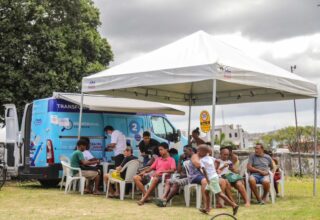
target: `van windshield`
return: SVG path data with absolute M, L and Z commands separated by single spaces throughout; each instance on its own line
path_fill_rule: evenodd
M 167 140 L 172 141 L 172 138 L 174 133 L 174 129 L 172 126 L 165 118 L 157 116 L 155 116 L 151 118 L 153 130 L 155 135 L 159 137 Z

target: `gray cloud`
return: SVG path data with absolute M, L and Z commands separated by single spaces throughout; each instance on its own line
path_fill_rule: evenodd
M 309 0 L 305 1 L 297 0 L 244 0 L 240 1 L 236 0 L 157 0 L 94 0 L 96 6 L 100 9 L 102 26 L 100 28 L 100 33 L 107 38 L 111 45 L 115 55 L 115 65 L 137 56 L 158 48 L 199 30 L 203 30 L 213 35 L 227 34 L 241 32 L 247 39 L 264 42 L 271 42 L 294 37 L 319 33 L 320 9 L 318 0 Z M 259 130 L 259 124 L 255 125 L 255 120 L 253 115 L 257 117 L 277 113 L 274 117 L 293 114 L 292 102 L 275 102 L 271 103 L 265 103 L 234 105 L 223 106 L 225 118 L 228 119 L 228 123 L 240 123 L 248 127 L 250 131 Z M 313 81 L 320 82 L 320 51 L 315 51 L 311 46 L 301 54 L 295 54 L 285 58 L 276 58 L 271 54 L 263 54 L 262 58 L 283 68 L 289 70 L 291 65 L 297 65 L 296 73 Z M 298 112 L 312 112 L 313 102 L 306 100 L 298 101 Z M 173 117 L 173 120 L 185 127 L 186 117 Z M 218 106 L 217 121 L 222 123 L 221 108 Z M 196 108 L 193 112 L 193 122 L 201 110 Z M 310 116 L 306 115 L 309 121 Z
M 107 37 L 111 44 L 115 54 L 115 63 L 118 64 L 138 54 L 144 53 L 172 42 L 173 41 L 199 30 L 204 30 L 213 35 L 229 33 L 240 32 L 248 38 L 256 40 L 271 41 L 297 36 L 312 34 L 319 31 L 320 9 L 317 5 L 318 1 L 314 0 L 303 1 L 299 0 L 254 0 L 256 1 L 244 0 L 240 1 L 234 0 L 225 1 L 221 0 L 201 0 L 201 2 L 196 0 L 163 0 L 159 1 L 141 0 L 95 0 L 96 6 L 100 9 L 102 25 L 100 31 L 103 36 Z

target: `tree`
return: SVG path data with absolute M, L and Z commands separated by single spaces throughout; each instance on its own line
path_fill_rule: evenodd
M 222 146 L 222 145 L 225 141 L 225 133 L 221 133 L 220 136 L 216 136 L 215 141 L 214 139 L 214 143 L 220 146 Z
M 237 149 L 237 147 L 231 140 L 227 139 L 226 138 L 225 133 L 221 133 L 220 136 L 216 136 L 214 143 L 217 145 L 221 146 L 219 147 L 231 146 L 233 150 L 234 149 Z
M 288 127 L 284 128 L 277 131 L 273 133 L 264 135 L 262 139 L 265 145 L 271 145 L 272 141 L 274 141 L 278 142 L 278 147 L 282 147 L 286 146 L 289 150 L 293 152 L 297 152 L 298 150 L 297 139 L 296 134 L 296 129 L 293 125 Z M 306 127 L 299 126 L 298 129 L 299 138 L 299 142 L 301 149 L 302 152 L 309 152 L 313 150 L 313 129 L 315 129 L 311 126 L 304 126 Z M 319 130 L 317 134 L 319 140 L 320 134 Z
M 3 104 L 8 103 L 15 103 L 20 114 L 25 104 L 35 99 L 51 96 L 53 91 L 74 92 L 79 92 L 82 77 L 103 70 L 113 58 L 112 52 L 107 40 L 101 37 L 97 30 L 100 24 L 99 17 L 99 11 L 94 6 L 92 0 L 0 0 L 0 81 L 0 115 L 3 114 Z

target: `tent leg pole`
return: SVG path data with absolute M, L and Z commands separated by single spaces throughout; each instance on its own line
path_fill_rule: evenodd
M 213 150 L 213 157 L 214 155 L 214 147 L 215 133 L 214 135 L 215 131 L 215 119 L 216 103 L 216 79 L 214 79 L 213 82 L 212 99 L 212 106 L 211 123 L 211 146 Z
M 84 94 L 82 91 L 81 96 L 80 111 L 79 116 L 78 131 L 78 139 L 80 139 L 81 133 L 82 121 L 83 105 Z
M 316 186 L 317 168 L 317 96 L 314 100 L 314 171 L 313 176 L 314 174 L 313 187 L 313 196 L 316 196 Z
M 191 99 L 190 97 L 189 105 L 189 109 L 188 124 L 188 134 L 187 132 L 188 136 L 188 144 L 189 144 L 191 140 L 190 133 L 191 119 Z
M 294 110 L 295 118 L 296 134 L 296 140 L 298 153 L 298 157 L 299 171 L 299 176 L 302 177 L 302 172 L 301 159 L 301 155 L 300 142 L 299 144 L 300 140 L 300 136 L 298 128 L 297 114 L 296 105 L 296 101 L 294 98 L 293 102 L 294 100 Z

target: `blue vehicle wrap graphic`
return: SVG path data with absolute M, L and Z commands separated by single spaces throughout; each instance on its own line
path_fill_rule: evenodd
M 33 102 L 32 118 L 31 125 L 30 156 L 30 167 L 47 167 L 47 155 L 46 149 L 47 141 L 50 140 L 52 144 L 54 153 L 54 163 L 60 163 L 59 157 L 63 155 L 70 158 L 76 147 L 79 123 L 79 106 L 61 99 L 48 98 L 48 99 L 37 100 Z M 150 122 L 150 117 L 156 115 L 136 114 L 101 112 L 97 112 L 84 109 L 82 121 L 81 136 L 87 136 L 90 140 L 90 150 L 94 157 L 110 162 L 114 152 L 105 152 L 105 148 L 110 142 L 111 137 L 105 134 L 104 129 L 105 125 L 110 125 L 119 130 L 126 136 L 128 145 L 132 146 L 135 156 L 139 156 L 138 144 L 142 139 L 142 133 L 147 130 L 152 132 L 152 126 Z M 167 141 L 152 134 L 152 137 L 156 139 L 160 142 Z M 181 137 L 182 146 L 186 144 L 186 139 Z M 179 153 L 182 153 L 182 148 L 179 148 Z M 166 117 L 162 115 L 160 117 Z

